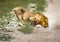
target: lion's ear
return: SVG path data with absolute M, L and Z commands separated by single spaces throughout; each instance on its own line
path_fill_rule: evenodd
M 23 13 L 25 13 L 25 10 L 23 9 L 19 10 Z
M 16 14 L 17 13 L 16 10 L 14 10 L 12 11 Z

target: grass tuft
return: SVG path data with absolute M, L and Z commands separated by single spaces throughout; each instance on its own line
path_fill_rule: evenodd
M 33 26 L 28 22 L 24 22 L 23 25 L 25 25 L 20 27 L 22 28 L 18 28 L 18 31 L 20 31 L 24 33 L 24 34 L 28 33 L 29 34 L 33 32 Z

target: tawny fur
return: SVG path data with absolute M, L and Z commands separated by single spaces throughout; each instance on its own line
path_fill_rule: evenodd
M 39 24 L 46 28 L 47 26 L 48 28 L 48 19 L 45 15 L 38 13 L 36 13 L 34 14 L 27 10 L 21 7 L 17 7 L 12 10 L 15 12 L 15 13 L 18 19 L 18 21 L 22 21 L 22 20 L 26 21 L 30 21 L 31 23 L 35 25 Z

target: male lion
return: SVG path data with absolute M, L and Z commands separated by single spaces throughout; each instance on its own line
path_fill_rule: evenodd
M 38 13 L 32 13 L 29 11 L 21 7 L 17 7 L 12 10 L 15 12 L 15 13 L 18 19 L 18 21 L 22 21 L 22 20 L 31 22 L 31 24 L 35 25 L 39 24 L 46 28 L 47 26 L 48 28 L 48 18 L 42 14 Z
M 46 28 L 47 26 L 48 28 L 48 18 L 42 14 L 38 13 L 36 14 L 34 14 L 34 15 L 30 17 L 30 20 L 34 26 L 35 25 L 40 24 L 42 26 Z

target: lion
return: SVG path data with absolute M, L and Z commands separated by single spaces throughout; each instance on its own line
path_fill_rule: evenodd
M 26 9 L 22 7 L 17 7 L 13 9 L 13 10 L 16 15 L 18 19 L 18 21 L 22 22 L 20 21 L 24 20 L 22 21 L 29 21 L 32 25 L 36 25 L 39 24 L 44 27 L 46 27 L 44 28 L 48 27 L 48 18 L 42 14 L 38 13 L 33 13 Z

